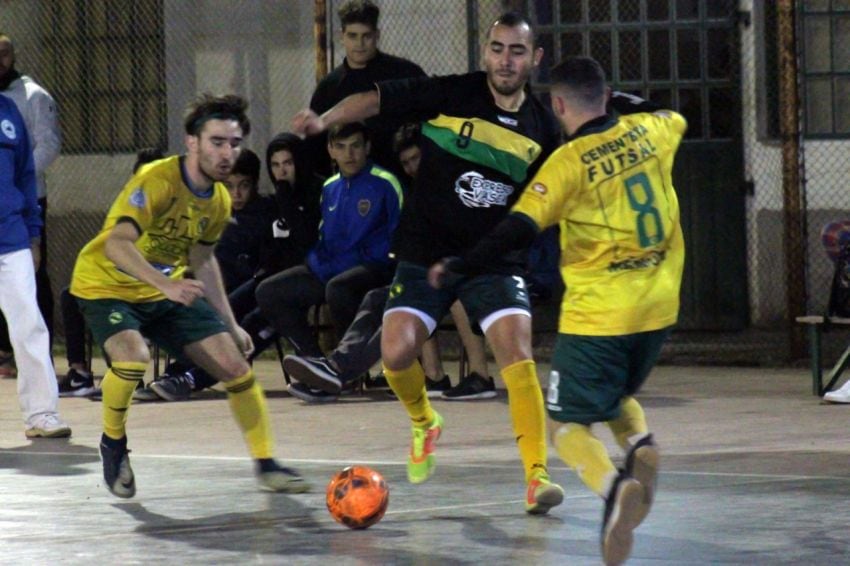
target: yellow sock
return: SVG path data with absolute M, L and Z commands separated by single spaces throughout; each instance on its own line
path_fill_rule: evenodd
M 525 472 L 526 482 L 530 481 L 535 475 L 547 473 L 547 465 L 546 426 L 542 392 L 538 379 L 534 361 L 529 359 L 514 363 L 502 369 L 501 374 L 508 391 L 509 405 L 516 440 Z
M 414 426 L 425 428 L 434 421 L 434 412 L 430 404 L 425 387 L 425 373 L 417 359 L 410 367 L 399 371 L 391 370 L 384 366 L 383 371 L 388 383 L 393 391 L 406 408 Z
M 582 481 L 593 491 L 601 496 L 605 496 L 617 472 L 604 446 L 592 433 L 588 426 L 574 423 L 566 423 L 556 430 L 553 439 L 558 453 L 564 462 L 576 471 Z
M 104 434 L 113 439 L 122 439 L 126 434 L 126 428 L 127 412 L 132 401 L 133 394 L 138 384 L 143 378 L 147 367 L 147 363 L 131 362 L 114 362 L 111 367 L 107 370 L 101 383 L 102 393 L 102 407 Z
M 224 384 L 228 394 L 228 399 L 231 409 L 248 445 L 251 456 L 256 459 L 269 458 L 273 456 L 273 441 L 266 400 L 262 389 L 255 379 L 253 370 L 249 370 L 246 374 Z
M 634 397 L 629 396 L 624 398 L 621 403 L 621 413 L 619 417 L 607 423 L 620 447 L 627 451 L 634 441 L 629 439 L 647 434 L 648 429 L 644 412 L 641 406 Z

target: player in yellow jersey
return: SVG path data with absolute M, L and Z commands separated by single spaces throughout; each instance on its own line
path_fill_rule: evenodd
M 648 429 L 643 410 L 634 396 L 655 364 L 666 336 L 677 320 L 684 251 L 677 197 L 670 178 L 675 154 L 686 129 L 685 118 L 669 110 L 661 111 L 637 97 L 609 91 L 602 68 L 595 60 L 584 57 L 567 58 L 552 70 L 551 106 L 570 139 L 552 154 L 528 185 L 509 216 L 462 258 L 447 258 L 431 267 L 428 280 L 437 287 L 454 273 L 467 275 L 485 270 L 490 259 L 531 242 L 538 231 L 559 222 L 562 233 L 561 271 L 566 286 L 546 402 L 552 440 L 561 458 L 577 472 L 583 483 L 606 500 L 602 531 L 602 551 L 605 564 L 621 564 L 631 552 L 633 529 L 646 517 L 653 499 L 659 460 L 658 449 Z M 624 469 L 617 471 L 602 443 L 591 432 L 591 424 L 605 421 L 626 453 Z M 617 118 L 605 113 L 608 100 L 622 114 Z
M 222 182 L 230 173 L 250 129 L 245 100 L 233 95 L 218 97 L 202 95 L 189 107 L 184 123 L 187 154 L 159 160 L 139 169 L 116 198 L 98 235 L 83 248 L 76 262 L 71 288 L 93 334 L 112 362 L 102 381 L 104 430 L 100 445 L 106 487 L 116 496 L 128 498 L 135 494 L 135 482 L 128 455 L 125 424 L 135 385 L 142 379 L 151 356 L 142 334 L 165 348 L 174 355 L 184 354 L 226 386 L 230 405 L 256 463 L 258 479 L 267 490 L 302 493 L 310 487 L 295 471 L 280 466 L 273 458 L 273 442 L 265 396 L 245 358 L 253 349 L 249 335 L 236 323 L 228 303 L 213 250 L 230 217 L 230 197 Z M 190 267 L 195 279 L 183 278 Z

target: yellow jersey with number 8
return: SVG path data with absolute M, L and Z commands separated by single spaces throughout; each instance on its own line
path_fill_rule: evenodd
M 673 325 L 678 317 L 680 287 L 685 255 L 677 196 L 671 181 L 674 157 L 686 128 L 685 118 L 671 110 L 651 113 L 638 113 L 594 122 L 552 154 L 526 188 L 511 212 L 527 216 L 540 230 L 560 222 L 561 230 L 561 271 L 566 287 L 561 309 L 559 332 L 569 334 L 610 336 L 655 330 Z

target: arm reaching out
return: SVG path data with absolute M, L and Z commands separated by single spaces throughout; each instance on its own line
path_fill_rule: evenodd
M 299 135 L 306 136 L 318 134 L 337 124 L 341 124 L 364 120 L 378 114 L 380 110 L 380 96 L 377 89 L 348 96 L 333 107 L 321 115 L 308 108 L 300 111 L 293 117 L 291 127 L 293 132 Z

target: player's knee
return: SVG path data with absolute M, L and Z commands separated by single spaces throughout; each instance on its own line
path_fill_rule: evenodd
M 385 367 L 392 371 L 400 371 L 409 368 L 414 362 L 416 358 L 415 349 L 408 344 L 397 341 L 390 341 L 388 342 L 382 341 L 382 362 Z
M 246 374 L 251 369 L 248 363 L 243 359 L 233 359 L 231 360 L 226 360 L 222 362 L 222 374 L 221 382 L 228 382 L 238 378 Z

